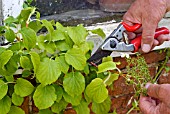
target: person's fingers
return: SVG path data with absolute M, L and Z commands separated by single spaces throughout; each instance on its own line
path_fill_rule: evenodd
M 164 34 L 166 35 L 161 34 L 163 35 L 158 36 L 157 40 L 159 41 L 159 45 L 163 43 L 165 41 L 169 41 L 170 39 L 170 34 Z
M 142 34 L 142 39 L 141 43 L 142 41 L 141 48 L 142 46 L 142 51 L 146 53 L 150 51 L 152 47 L 154 39 L 155 31 L 157 27 L 158 22 L 154 20 L 150 21 L 149 22 L 148 18 L 145 19 L 144 17 L 142 21 L 143 26 L 142 24 L 143 29 Z
M 141 95 L 139 101 L 139 106 L 141 111 L 145 114 L 153 114 L 154 111 L 156 107 L 156 102 L 152 99 L 150 97 L 146 97 Z
M 136 36 L 136 34 L 132 32 L 126 32 L 128 39 L 131 40 L 135 38 Z
M 147 94 L 151 97 L 157 98 L 158 99 L 166 104 L 168 105 L 166 106 L 170 106 L 170 98 L 169 100 L 170 92 L 170 84 L 160 84 L 162 85 L 154 84 L 150 84 L 147 90 Z

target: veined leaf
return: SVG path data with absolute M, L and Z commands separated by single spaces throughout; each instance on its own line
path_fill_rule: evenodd
M 12 95 L 12 103 L 17 106 L 21 106 L 22 102 L 23 104 L 24 99 L 25 98 L 21 97 L 14 92 Z
M 32 67 L 33 67 L 31 62 L 29 58 L 26 56 L 21 56 L 20 59 L 20 63 L 22 68 L 28 69 L 32 69 Z
M 91 99 L 93 99 L 91 100 L 97 103 L 102 103 L 105 99 L 106 101 L 106 99 L 108 96 L 108 91 L 102 79 L 98 78 L 94 78 L 96 79 L 93 79 L 91 83 L 88 85 L 87 86 L 85 92 L 87 96 Z
M 57 30 L 61 30 L 61 31 L 65 32 L 67 28 L 62 26 L 63 25 L 58 22 L 56 22 L 56 26 Z
M 66 102 L 70 103 L 74 106 L 75 106 L 79 105 L 82 98 L 82 95 L 75 96 L 73 97 L 69 95 L 65 92 L 64 92 L 63 96 Z
M 10 110 L 8 114 L 25 114 L 25 112 L 20 108 L 16 106 L 11 106 Z
M 39 55 L 35 52 L 30 52 L 31 58 L 32 64 L 33 62 L 34 72 L 36 73 L 40 63 L 40 59 Z
M 60 75 L 61 73 L 61 71 L 57 62 L 53 60 L 51 60 L 47 58 L 48 59 L 45 59 L 42 63 L 41 61 L 37 71 L 36 76 L 40 83 L 42 83 L 44 85 L 50 84 L 56 81 Z
M 51 22 L 50 22 L 46 20 L 44 20 L 40 21 L 44 24 L 41 25 L 44 26 L 47 28 L 48 32 L 48 37 L 46 37 L 46 40 L 51 41 L 52 41 L 52 34 L 54 30 L 53 26 L 52 26 Z
M 59 68 L 62 72 L 66 74 L 67 73 L 69 69 L 69 65 L 66 63 L 65 58 L 64 56 L 58 56 L 60 57 L 56 57 L 55 60 L 57 63 Z
M 66 62 L 71 65 L 76 69 L 79 70 L 83 70 L 86 65 L 86 58 L 83 51 L 81 49 L 77 48 L 73 48 L 69 50 L 68 50 L 66 54 L 65 55 Z
M 113 74 L 109 73 L 109 74 L 104 80 L 105 84 L 109 86 L 116 80 L 118 79 L 119 75 L 120 74 L 115 73 Z
M 53 84 L 53 86 L 55 89 L 55 93 L 57 96 L 56 102 L 59 102 L 62 98 L 63 94 L 63 90 L 62 87 L 59 86 L 55 84 Z
M 83 100 L 82 100 L 80 104 L 77 106 L 72 107 L 76 110 L 77 114 L 90 114 L 90 110 L 88 106 L 88 103 Z
M 25 48 L 29 50 L 29 49 L 33 48 L 36 44 L 36 36 L 37 38 L 35 31 L 30 28 L 26 27 L 25 27 L 20 30 L 20 31 L 22 35 L 23 39 L 23 41 Z
M 6 72 L 7 70 L 6 76 L 12 75 L 17 71 L 18 67 L 18 65 L 20 57 L 18 54 L 14 54 L 10 59 L 6 65 L 5 64 Z
M 111 101 L 109 96 L 106 100 L 101 103 L 98 103 L 92 102 L 92 111 L 97 114 L 108 114 L 109 111 L 111 106 Z
M 38 114 L 53 114 L 53 112 L 49 109 L 42 109 L 44 110 L 40 110 Z
M 5 36 L 5 37 L 9 42 L 13 42 L 16 36 L 15 35 L 14 31 L 10 29 L 6 29 Z
M 55 42 L 56 46 L 57 49 L 61 51 L 66 51 L 72 48 L 71 46 L 67 44 L 65 40 L 61 40 L 63 41 L 59 41 Z
M 40 109 L 45 109 L 53 105 L 54 101 L 56 100 L 57 96 L 55 93 L 55 88 L 51 85 L 43 86 L 42 84 L 40 85 L 39 85 L 35 91 L 34 96 L 33 94 L 33 99 L 36 106 L 37 107 Z
M 0 56 L 6 49 L 4 47 L 0 47 Z
M 14 16 L 10 16 L 4 20 L 5 24 L 8 24 L 13 23 L 18 21 L 19 20 L 13 17 Z
M 98 73 L 104 72 L 109 70 L 113 70 L 117 68 L 116 65 L 117 64 L 112 61 L 107 61 L 109 62 L 103 62 L 102 64 L 98 65 Z
M 29 15 L 31 14 L 34 9 L 35 8 L 29 7 L 25 8 L 21 11 L 21 12 L 19 16 L 16 18 L 19 19 L 20 21 L 24 21 L 28 20 Z
M 55 41 L 64 40 L 66 36 L 65 37 L 65 33 L 59 30 L 54 30 L 56 31 L 53 31 L 51 35 L 52 35 L 52 41 Z
M 8 50 L 4 51 L 2 54 L 1 52 L 0 59 L 0 68 L 5 69 L 4 66 L 5 65 L 6 65 L 8 61 L 9 61 L 13 54 L 14 53 L 10 50 Z
M 99 29 L 90 30 L 92 33 L 97 34 L 103 38 L 107 37 L 106 36 L 102 29 L 101 28 L 97 28 Z
M 81 43 L 85 42 L 86 38 L 86 37 L 88 34 L 87 30 L 81 25 L 76 26 L 78 27 L 69 27 L 67 28 L 68 34 L 75 44 L 79 46 Z
M 0 101 L 7 93 L 8 89 L 8 85 L 5 83 L 3 82 L 5 81 L 0 80 Z
M 10 110 L 11 104 L 11 100 L 9 96 L 5 96 L 4 98 L 0 100 L 0 114 L 7 114 Z
M 67 107 L 68 103 L 63 99 L 62 100 L 61 99 L 59 103 L 57 102 L 54 103 L 51 108 L 52 112 L 57 113 L 61 112 L 63 110 Z
M 39 21 L 31 21 L 28 26 L 28 27 L 32 29 L 36 32 L 38 32 L 42 27 L 41 22 Z
M 79 72 L 72 72 L 67 74 L 66 74 L 63 81 L 63 85 L 65 90 L 69 95 L 74 97 L 75 96 L 81 95 L 85 88 L 85 79 L 83 75 Z
M 34 90 L 34 86 L 28 81 L 24 79 L 20 78 L 18 78 L 14 87 L 14 92 L 18 95 L 22 97 L 24 97 L 30 95 Z

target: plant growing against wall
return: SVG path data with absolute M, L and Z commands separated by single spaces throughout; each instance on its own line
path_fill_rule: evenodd
M 40 20 L 40 14 L 36 10 L 36 8 L 28 7 L 21 11 L 20 15 L 16 18 L 12 17 L 8 17 L 4 22 L 4 26 L 0 26 L 0 35 L 4 36 L 7 41 L 4 45 L 0 47 L 0 95 L 0 114 L 13 113 L 22 114 L 25 112 L 18 106 L 21 106 L 24 100 L 24 97 L 29 97 L 34 101 L 35 105 L 39 110 L 39 113 L 61 113 L 67 108 L 68 104 L 79 114 L 90 114 L 89 104 L 93 104 L 91 108 L 93 112 L 99 114 L 103 114 L 107 113 L 110 109 L 111 101 L 108 94 L 107 86 L 111 85 L 113 81 L 117 79 L 118 73 L 111 72 L 110 70 L 117 70 L 116 63 L 113 62 L 111 57 L 104 58 L 102 64 L 99 65 L 98 68 L 89 65 L 86 61 L 90 56 L 93 46 L 92 42 L 86 41 L 87 34 L 92 33 L 99 34 L 100 36 L 105 37 L 104 33 L 100 29 L 92 30 L 86 30 L 82 25 L 67 27 L 63 27 L 60 23 L 51 21 L 44 20 Z M 43 34 L 40 30 L 44 27 L 47 31 Z M 36 18 L 31 18 L 33 16 Z

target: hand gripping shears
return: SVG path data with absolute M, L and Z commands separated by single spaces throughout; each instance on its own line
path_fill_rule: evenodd
M 104 41 L 97 50 L 87 61 L 87 62 L 96 64 L 96 65 L 101 63 L 102 58 L 108 56 L 113 52 L 111 51 L 128 52 L 137 52 L 138 50 L 141 46 L 141 42 L 142 36 L 138 36 L 132 40 L 131 39 L 130 43 L 125 42 L 123 33 L 126 31 L 131 32 L 133 32 L 137 30 L 141 27 L 141 24 L 136 24 L 132 26 L 130 26 L 127 24 L 123 22 L 118 25 L 118 26 Z M 161 27 L 156 29 L 154 38 L 157 38 L 159 35 L 164 34 L 169 34 L 169 30 L 165 27 Z

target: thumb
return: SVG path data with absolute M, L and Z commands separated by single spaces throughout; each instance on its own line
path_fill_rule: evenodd
M 147 94 L 151 97 L 156 98 L 168 105 L 170 104 L 170 98 L 169 100 L 170 92 L 170 84 L 160 84 L 162 85 L 154 84 L 150 84 L 147 90 Z
M 141 95 L 139 101 L 139 106 L 141 111 L 145 114 L 153 114 L 153 110 L 154 111 L 156 107 L 156 103 L 154 102 L 155 101 L 150 98 L 151 97 L 146 97 Z
M 157 23 L 155 22 L 151 22 L 154 20 L 152 20 L 149 24 L 147 20 L 143 20 L 142 25 L 143 29 L 142 34 L 142 42 L 141 40 L 142 45 L 141 43 L 142 51 L 146 53 L 150 51 L 152 47 L 154 40 L 155 31 L 157 27 Z

